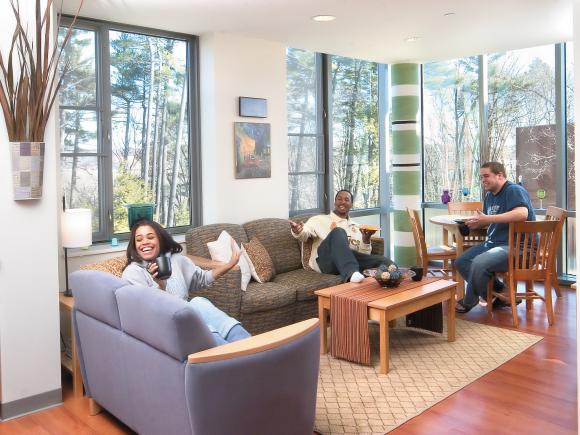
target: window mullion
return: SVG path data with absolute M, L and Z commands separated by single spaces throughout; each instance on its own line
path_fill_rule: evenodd
M 322 192 L 322 211 L 328 213 L 331 208 L 333 182 L 332 163 L 332 117 L 330 105 L 331 105 L 331 95 L 330 91 L 331 81 L 330 77 L 331 71 L 331 59 L 329 55 L 323 54 L 319 54 L 321 67 L 319 71 L 322 98 L 319 106 L 322 117 L 323 146 L 321 147 L 323 152 L 322 161 L 324 165 L 324 179 L 322 183 L 323 187 Z
M 97 57 L 99 76 L 97 81 L 99 92 L 99 96 L 98 100 L 100 105 L 100 153 L 102 157 L 99 159 L 100 177 L 99 183 L 100 197 L 100 207 L 101 219 L 103 226 L 104 239 L 109 240 L 113 234 L 113 201 L 112 148 L 111 133 L 112 129 L 111 112 L 111 93 L 110 70 L 109 31 L 109 26 L 103 24 L 99 26 L 98 42 L 99 52 Z

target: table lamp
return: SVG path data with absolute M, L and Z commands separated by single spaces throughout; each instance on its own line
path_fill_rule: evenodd
M 72 248 L 89 247 L 92 243 L 92 234 L 91 211 L 90 209 L 75 208 L 77 209 L 68 209 L 64 211 L 61 222 L 62 240 L 62 245 L 64 249 L 65 261 L 65 270 L 66 286 L 64 296 L 73 296 L 69 288 L 68 279 L 68 262 L 67 249 Z

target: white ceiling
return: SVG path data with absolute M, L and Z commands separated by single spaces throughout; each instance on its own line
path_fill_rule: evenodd
M 81 16 L 197 35 L 212 32 L 224 32 L 280 42 L 287 46 L 387 63 L 414 61 L 422 62 L 523 48 L 572 40 L 573 0 L 84 0 Z M 319 23 L 312 21 L 311 16 L 329 13 L 337 17 L 336 21 Z M 79 0 L 65 0 L 64 11 L 71 14 Z M 422 38 L 413 43 L 404 42 L 409 35 Z M 452 17 L 443 15 L 454 11 Z

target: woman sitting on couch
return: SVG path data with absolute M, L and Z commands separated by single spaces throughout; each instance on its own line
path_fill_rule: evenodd
M 189 289 L 196 290 L 206 287 L 236 265 L 239 259 L 240 251 L 232 246 L 232 256 L 229 262 L 214 269 L 206 271 L 197 266 L 187 257 L 180 254 L 182 250 L 181 245 L 173 240 L 170 234 L 157 223 L 143 219 L 134 224 L 131 231 L 131 236 L 127 249 L 127 263 L 123 271 L 122 278 L 133 284 L 161 289 L 184 300 L 188 298 Z M 217 308 L 208 299 L 201 297 L 195 297 L 188 303 L 201 317 L 214 335 L 218 344 L 239 340 L 251 336 L 238 321 Z M 171 275 L 163 280 L 159 276 L 158 265 L 155 260 L 160 256 L 170 256 Z

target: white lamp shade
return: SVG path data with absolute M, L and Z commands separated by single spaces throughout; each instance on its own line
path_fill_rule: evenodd
M 92 233 L 91 210 L 78 208 L 79 209 L 66 209 L 63 215 L 61 223 L 62 235 L 62 246 L 66 248 L 73 248 L 86 247 L 92 245 Z

